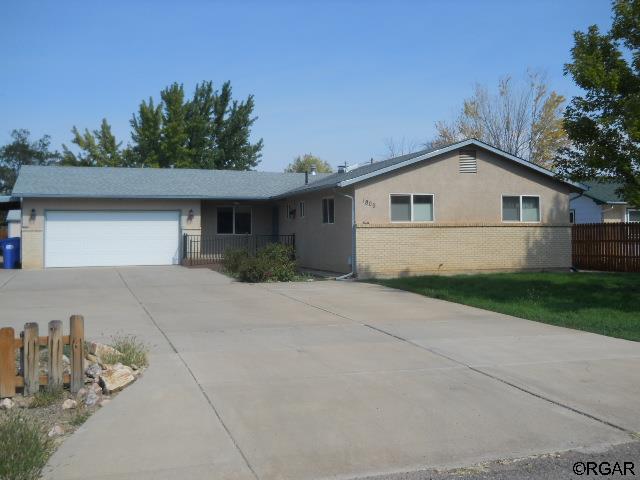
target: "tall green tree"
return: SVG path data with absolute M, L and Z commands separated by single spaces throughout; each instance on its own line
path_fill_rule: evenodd
M 311 172 L 312 167 L 314 167 L 318 173 L 331 173 L 333 170 L 330 164 L 323 160 L 311 154 L 307 154 L 298 156 L 285 168 L 285 172 L 298 173 Z
M 254 99 L 251 95 L 244 101 L 233 100 L 230 82 L 224 83 L 220 91 L 214 89 L 212 82 L 208 81 L 196 85 L 192 99 L 186 99 L 183 86 L 175 83 L 161 91 L 161 102 L 156 106 L 151 99 L 142 102 L 131 120 L 132 134 L 131 155 L 135 164 L 161 167 L 248 170 L 256 167 L 260 160 L 263 143 L 261 139 L 254 143 L 250 141 L 251 128 L 256 119 L 253 115 Z
M 123 166 L 125 162 L 125 158 L 121 146 L 122 142 L 118 142 L 115 137 L 107 120 L 103 119 L 99 129 L 91 131 L 87 129 L 82 133 L 74 126 L 72 130 L 73 136 L 72 143 L 78 147 L 79 151 L 76 154 L 63 144 L 63 152 L 62 165 L 114 167 Z
M 5 195 L 10 194 L 18 174 L 19 170 L 22 165 L 49 165 L 57 163 L 61 157 L 59 152 L 50 149 L 50 136 L 46 135 L 37 140 L 31 141 L 29 130 L 23 129 L 14 129 L 11 134 L 12 141 L 0 148 L 0 193 Z
M 613 4 L 613 23 L 609 33 L 601 33 L 596 25 L 590 26 L 586 32 L 574 32 L 574 46 L 571 51 L 572 62 L 565 65 L 565 71 L 585 93 L 572 99 L 564 113 L 564 125 L 571 141 L 571 147 L 564 150 L 558 161 L 561 173 L 576 180 L 607 178 L 619 181 L 623 184 L 620 194 L 630 203 L 640 205 L 640 0 L 615 0 Z
M 147 103 L 144 99 L 139 106 L 138 115 L 134 114 L 130 122 L 132 128 L 131 135 L 133 144 L 129 150 L 129 163 L 133 166 L 144 166 L 159 167 L 162 154 L 161 147 L 162 113 L 162 104 L 154 105 L 153 98 L 150 97 Z

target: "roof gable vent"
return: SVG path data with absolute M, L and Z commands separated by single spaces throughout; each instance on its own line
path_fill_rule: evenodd
M 459 150 L 459 173 L 477 173 L 477 167 L 476 154 L 475 150 Z

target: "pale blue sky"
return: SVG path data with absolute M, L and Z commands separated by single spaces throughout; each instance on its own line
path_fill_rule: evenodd
M 50 133 L 55 147 L 70 141 L 72 126 L 96 128 L 103 117 L 107 117 L 119 139 L 129 142 L 129 120 L 142 98 L 157 97 L 160 90 L 173 81 L 182 82 L 190 95 L 196 82 L 209 78 L 217 85 L 230 79 L 236 97 L 255 94 L 257 117 L 252 136 L 264 139 L 263 159 L 259 170 L 281 170 L 298 154 L 311 152 L 333 163 L 355 163 L 385 155 L 385 138 L 422 142 L 434 135 L 434 121 L 450 118 L 477 82 L 494 85 L 504 73 L 522 78 L 527 68 L 544 69 L 553 88 L 568 97 L 578 92 L 570 79 L 562 75 L 563 64 L 569 60 L 573 31 L 595 23 L 607 29 L 610 24 L 610 2 L 602 0 L 364 2 L 239 2 L 171 1 L 48 2 L 4 0 L 0 13 L 0 143 L 6 142 L 13 128 L 29 128 L 34 136 Z

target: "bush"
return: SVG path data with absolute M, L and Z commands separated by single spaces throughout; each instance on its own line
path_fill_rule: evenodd
M 40 425 L 26 419 L 18 413 L 11 413 L 0 421 L 0 479 L 15 480 L 34 480 L 38 478 L 53 448 L 52 442 L 43 431 Z
M 112 355 L 104 355 L 103 358 L 104 363 L 109 364 L 122 363 L 122 364 L 130 367 L 134 365 L 137 367 L 144 367 L 148 365 L 148 360 L 147 356 L 148 352 L 148 347 L 143 343 L 138 340 L 136 336 L 132 335 L 128 335 L 126 336 L 113 336 L 111 344 L 109 345 L 121 353 Z
M 242 262 L 249 257 L 247 250 L 242 248 L 231 248 L 224 251 L 223 265 L 224 269 L 230 274 L 237 275 Z
M 241 260 L 237 273 L 239 279 L 244 282 L 288 281 L 295 279 L 297 275 L 297 265 L 293 255 L 293 249 L 285 245 L 275 243 L 270 244 L 258 251 L 255 257 L 248 256 Z

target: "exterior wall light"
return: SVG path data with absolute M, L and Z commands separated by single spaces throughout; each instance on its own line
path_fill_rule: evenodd
M 188 220 L 190 222 L 192 221 L 194 217 L 194 213 L 193 209 L 190 209 L 188 213 L 187 221 Z
M 29 216 L 30 221 L 35 221 L 36 217 L 36 209 L 34 208 L 32 208 L 30 214 L 30 218 Z

